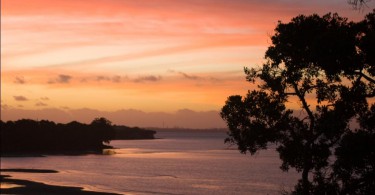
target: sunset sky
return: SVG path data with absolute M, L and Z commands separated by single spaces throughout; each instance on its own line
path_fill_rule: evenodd
M 1 0 L 1 120 L 14 120 L 18 118 L 43 118 L 65 122 L 78 119 L 87 122 L 99 114 L 106 115 L 112 122 L 141 126 L 160 126 L 168 121 L 169 126 L 175 126 L 201 128 L 226 126 L 217 114 L 228 96 L 236 94 L 244 95 L 252 86 L 245 82 L 243 67 L 258 66 L 263 62 L 264 53 L 270 43 L 270 38 L 278 20 L 286 22 L 298 14 L 304 14 L 336 12 L 355 21 L 361 20 L 365 14 L 374 8 L 375 1 L 370 1 L 364 11 L 356 11 L 344 0 L 291 1 L 287 0 L 252 1 L 248 0 L 66 0 Z M 201 118 L 202 124 L 193 125 L 189 122 L 180 122 L 186 116 Z

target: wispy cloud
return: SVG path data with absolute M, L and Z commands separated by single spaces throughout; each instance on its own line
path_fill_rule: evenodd
M 206 80 L 215 81 L 219 81 L 220 79 L 210 76 L 206 75 L 204 76 L 200 76 L 192 74 L 187 73 L 185 72 L 172 70 L 168 70 L 168 72 L 173 73 L 180 75 L 184 78 L 190 80 Z
M 96 79 L 96 81 L 100 82 L 101 81 L 109 81 L 112 79 L 110 77 L 104 76 L 97 76 Z
M 129 80 L 130 79 L 126 76 L 121 76 L 117 75 L 113 76 L 109 75 L 101 75 L 97 76 L 91 75 L 87 75 L 89 76 L 82 76 L 85 78 L 81 78 L 80 81 L 81 83 L 98 82 L 106 82 L 119 83 L 124 82 Z
M 156 82 L 161 80 L 163 78 L 160 76 L 155 76 L 151 75 L 149 76 L 141 76 L 133 80 L 135 82 Z
M 203 78 L 195 75 L 191 75 L 184 72 L 176 72 L 181 75 L 185 78 L 191 80 L 198 80 Z
M 59 74 L 57 78 L 49 80 L 48 83 L 51 84 L 58 83 L 62 84 L 66 84 L 70 82 L 72 78 L 72 76 L 63 74 Z
M 122 80 L 123 79 L 119 76 L 114 76 L 113 78 L 112 76 L 112 81 L 115 83 L 120 83 Z
M 51 100 L 47 97 L 41 97 L 40 99 L 44 101 L 46 101 Z
M 259 45 L 258 43 L 254 43 L 254 37 L 258 37 L 256 36 L 245 35 L 239 36 L 229 36 L 227 35 L 222 37 L 218 36 L 201 36 L 205 38 L 193 41 L 195 42 L 191 42 L 169 46 L 161 46 L 157 49 L 153 48 L 137 51 L 133 53 L 129 53 L 129 52 L 121 54 L 101 56 L 87 56 L 83 59 L 77 59 L 66 61 L 60 61 L 56 63 L 46 64 L 41 67 L 48 68 L 71 67 L 87 66 L 98 65 L 102 65 L 108 63 L 122 62 L 140 59 L 144 59 L 149 58 L 160 56 L 170 56 L 174 54 L 188 53 L 191 52 L 216 48 L 231 47 L 241 47 L 253 45 Z M 256 42 L 261 42 L 261 46 L 268 40 L 263 34 L 261 38 L 255 39 Z
M 14 83 L 21 84 L 25 84 L 26 82 L 24 78 L 25 77 L 20 76 L 22 77 L 18 77 L 18 75 L 15 79 Z
M 5 110 L 13 108 L 13 107 L 9 105 L 2 102 L 1 105 L 1 110 Z
M 58 80 L 57 78 L 57 82 L 62 83 L 69 83 L 72 78 L 72 76 L 68 75 L 59 75 Z
M 13 96 L 16 101 L 28 101 L 29 99 L 24 96 Z
M 43 107 L 48 106 L 48 105 L 42 102 L 38 102 L 34 105 L 38 107 Z

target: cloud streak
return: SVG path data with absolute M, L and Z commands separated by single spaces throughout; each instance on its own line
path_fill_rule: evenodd
M 216 82 L 223 81 L 223 79 L 216 78 L 213 76 L 209 75 L 205 75 L 201 76 L 203 75 L 197 76 L 199 75 L 190 74 L 185 72 L 172 70 L 168 70 L 169 73 L 175 73 L 182 76 L 183 78 L 188 80 L 205 81 L 214 81 Z M 224 74 L 226 73 L 221 73 Z M 223 76 L 222 74 L 221 76 Z
M 24 96 L 13 96 L 14 100 L 19 101 L 28 101 L 29 99 Z
M 16 77 L 14 83 L 21 84 L 25 84 L 26 82 L 24 78 L 25 77 Z
M 49 84 L 56 84 L 54 83 L 66 84 L 70 83 L 71 79 L 72 81 L 72 76 L 63 74 L 59 74 L 57 78 L 49 80 L 48 83 Z
M 127 61 L 149 58 L 159 56 L 170 55 L 189 52 L 200 50 L 225 47 L 229 47 L 240 46 L 238 47 L 248 46 L 254 44 L 251 38 L 247 36 L 237 36 L 228 38 L 215 36 L 209 36 L 202 40 L 195 40 L 194 43 L 185 43 L 180 45 L 167 47 L 163 46 L 157 49 L 150 49 L 133 53 L 127 53 L 115 55 L 111 55 L 100 57 L 92 57 L 85 59 L 81 60 L 64 62 L 55 64 L 46 65 L 44 68 L 75 67 L 98 65 L 107 63 L 111 63 Z M 265 44 L 268 38 L 263 38 L 262 40 Z
M 186 73 L 182 72 L 176 72 L 181 75 L 185 78 L 191 80 L 199 80 L 204 78 L 194 75 L 190 75 Z
M 48 106 L 48 105 L 42 102 L 38 102 L 34 105 L 38 107 L 43 107 Z
M 156 82 L 161 80 L 163 78 L 160 76 L 148 75 L 150 76 L 140 76 L 137 78 L 133 80 L 133 81 L 137 83 L 146 82 Z

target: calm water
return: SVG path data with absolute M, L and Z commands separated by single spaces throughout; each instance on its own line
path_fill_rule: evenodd
M 117 148 L 114 155 L 61 156 L 14 158 L 1 158 L 1 168 L 22 168 L 51 169 L 59 171 L 59 173 L 46 174 L 40 173 L 11 173 L 15 178 L 26 179 L 57 185 L 80 186 L 90 190 L 113 192 L 128 194 L 278 194 L 283 190 L 290 190 L 296 182 L 299 176 L 294 172 L 284 173 L 279 169 L 280 161 L 276 152 L 272 149 L 261 152 L 254 156 L 240 154 L 237 150 L 224 145 L 225 133 L 211 132 L 158 132 L 157 137 L 162 138 L 154 140 L 114 141 L 110 143 Z

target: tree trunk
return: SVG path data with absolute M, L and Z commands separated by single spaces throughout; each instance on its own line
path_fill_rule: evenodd
M 302 191 L 304 195 L 309 195 L 310 188 L 308 176 L 310 170 L 309 166 L 305 166 L 304 170 L 303 168 L 302 177 L 302 187 L 303 187 Z
M 310 193 L 310 184 L 308 176 L 309 176 L 309 173 L 312 168 L 312 156 L 311 152 L 312 146 L 313 145 L 307 144 L 307 147 L 304 153 L 304 165 L 302 173 L 302 194 L 305 195 L 309 195 Z

